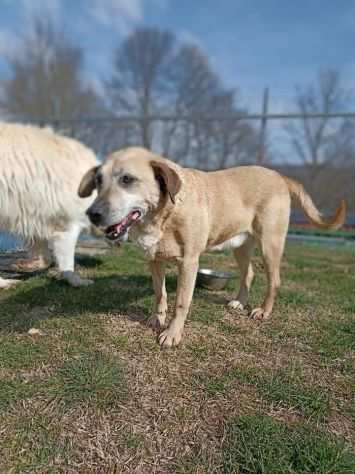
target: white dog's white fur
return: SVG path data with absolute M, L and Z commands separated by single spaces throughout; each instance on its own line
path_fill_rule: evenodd
M 85 212 L 93 198 L 83 199 L 78 198 L 77 191 L 81 178 L 86 171 L 97 164 L 96 157 L 90 149 L 77 141 L 57 134 L 50 129 L 42 129 L 32 126 L 16 124 L 0 123 L 0 229 L 21 237 L 39 253 L 52 252 L 60 271 L 68 282 L 74 286 L 88 284 L 89 280 L 83 280 L 74 271 L 74 256 L 76 243 L 81 231 L 90 227 Z M 0 288 L 6 288 L 15 284 L 18 280 L 7 280 L 0 278 Z

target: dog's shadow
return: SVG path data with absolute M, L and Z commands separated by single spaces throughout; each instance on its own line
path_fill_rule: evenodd
M 45 275 L 55 269 L 55 264 L 53 261 L 48 267 L 39 269 L 31 269 L 27 270 L 23 269 L 19 270 L 8 265 L 0 265 L 0 277 L 20 280 L 24 281 L 32 278 L 38 276 Z M 96 268 L 103 264 L 102 260 L 94 256 L 84 255 L 76 255 L 75 260 L 76 266 L 80 268 Z
M 195 290 L 195 298 L 200 298 L 214 305 L 226 305 L 229 301 L 229 299 L 225 293 L 226 292 L 215 292 L 199 288 L 198 286 Z
M 43 284 L 32 285 L 27 288 L 23 287 L 10 293 L 1 301 L 0 330 L 8 330 L 18 332 L 26 332 L 40 321 L 55 318 L 73 319 L 83 315 L 104 314 L 121 315 L 144 324 L 153 304 L 154 294 L 150 275 L 131 274 L 127 275 L 115 275 L 96 278 L 94 284 L 86 287 L 71 288 L 66 283 L 47 278 Z M 168 294 L 176 290 L 176 276 L 167 276 L 166 283 Z
M 81 267 L 86 268 L 95 268 L 101 266 L 103 263 L 102 259 L 98 257 L 89 255 L 80 254 L 76 254 L 75 259 L 75 263 Z

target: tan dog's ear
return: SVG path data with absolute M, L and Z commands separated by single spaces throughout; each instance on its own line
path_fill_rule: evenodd
M 96 166 L 87 171 L 85 175 L 83 177 L 79 186 L 78 193 L 79 197 L 84 198 L 90 196 L 96 187 L 95 179 L 99 166 Z
M 153 169 L 155 177 L 159 183 L 161 191 L 165 194 L 168 193 L 171 200 L 175 205 L 175 196 L 179 191 L 181 187 L 181 181 L 176 171 L 163 162 L 155 161 L 151 161 L 151 165 Z

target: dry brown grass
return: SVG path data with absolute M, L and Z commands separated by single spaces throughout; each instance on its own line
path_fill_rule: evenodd
M 227 310 L 222 303 L 232 295 L 232 288 L 215 295 L 197 289 L 183 344 L 177 349 L 160 351 L 153 332 L 143 323 L 153 303 L 150 285 L 142 258 L 131 247 L 114 257 L 101 257 L 86 273 L 97 278 L 97 284 L 89 289 L 74 290 L 39 277 L 10 292 L 0 295 L 2 307 L 0 347 L 0 377 L 4 380 L 0 392 L 0 472 L 73 473 L 225 473 L 225 447 L 231 421 L 246 416 L 268 417 L 288 426 L 305 425 L 319 433 L 331 433 L 337 439 L 355 443 L 355 428 L 353 405 L 353 342 L 355 298 L 348 290 L 353 289 L 355 260 L 351 252 L 330 252 L 304 247 L 289 247 L 283 266 L 284 281 L 273 319 L 263 324 L 252 322 L 246 314 L 239 315 Z M 207 255 L 204 263 L 219 268 L 230 268 L 230 259 L 225 255 Z M 264 278 L 258 278 L 252 297 L 252 304 L 260 298 L 264 287 Z M 116 371 L 105 373 L 105 364 L 96 366 L 92 354 L 99 354 Z M 77 381 L 94 395 L 85 399 L 72 385 Z M 60 374 L 69 362 L 71 382 L 65 386 Z M 27 334 L 28 327 L 38 327 L 45 335 L 33 338 Z M 173 293 L 174 279 L 170 275 L 167 285 Z M 80 361 L 92 361 L 83 368 Z

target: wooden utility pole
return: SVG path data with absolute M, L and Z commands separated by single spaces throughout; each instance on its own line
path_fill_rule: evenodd
M 257 161 L 258 165 L 263 165 L 266 161 L 266 137 L 267 119 L 269 100 L 269 91 L 268 87 L 266 87 L 263 94 L 262 113 L 259 140 L 259 148 L 258 152 Z

